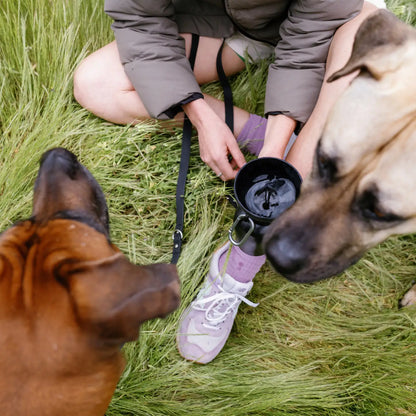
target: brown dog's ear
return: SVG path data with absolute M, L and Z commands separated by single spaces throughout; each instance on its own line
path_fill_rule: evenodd
M 175 266 L 170 264 L 159 264 L 144 266 L 138 266 L 129 262 L 121 253 L 117 254 L 102 261 L 82 262 L 75 264 L 62 264 L 56 272 L 60 281 L 67 287 L 73 301 L 75 311 L 81 324 L 97 334 L 102 340 L 113 343 L 121 343 L 137 339 L 140 324 L 149 319 L 165 316 L 177 308 L 179 303 L 179 282 Z
M 359 69 L 366 69 L 374 78 L 379 79 L 385 72 L 398 67 L 402 64 L 396 60 L 397 57 L 393 54 L 391 59 L 388 58 L 389 54 L 386 54 L 386 50 L 390 50 L 394 51 L 398 46 L 403 45 L 412 33 L 412 30 L 392 13 L 386 10 L 378 10 L 369 16 L 361 25 L 357 32 L 355 39 L 351 56 L 346 65 L 341 69 L 333 74 L 328 78 L 328 82 L 334 81 Z

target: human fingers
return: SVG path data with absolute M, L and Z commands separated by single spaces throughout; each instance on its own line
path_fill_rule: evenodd
M 240 168 L 240 167 L 233 158 L 229 158 L 228 156 L 221 159 L 217 161 L 217 162 L 212 168 L 218 177 L 224 181 L 228 181 L 229 180 L 234 179 Z
M 240 149 L 236 140 L 233 140 L 228 143 L 227 144 L 232 166 L 235 169 L 240 169 L 246 162 L 245 158 L 243 154 Z
M 218 161 L 213 169 L 221 179 L 225 181 L 229 180 L 234 179 L 238 171 L 246 162 L 245 158 L 239 147 L 235 139 L 227 142 L 227 157 L 225 158 L 222 156 Z

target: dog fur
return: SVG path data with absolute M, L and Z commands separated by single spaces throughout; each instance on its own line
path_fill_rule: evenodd
M 267 258 L 276 270 L 289 279 L 296 282 L 311 282 L 338 274 L 355 262 L 369 249 L 392 235 L 414 233 L 416 229 L 416 31 L 385 10 L 380 10 L 371 15 L 362 25 L 357 33 L 350 59 L 344 67 L 329 78 L 330 82 L 355 71 L 360 72 L 339 99 L 330 114 L 317 148 L 312 173 L 303 184 L 300 196 L 296 203 L 269 226 L 263 241 Z M 403 304 L 416 303 L 416 286 L 404 297 Z
M 120 349 L 124 342 L 136 340 L 140 324 L 149 319 L 165 316 L 176 308 L 179 302 L 179 282 L 175 266 L 168 264 L 141 266 L 133 265 L 109 240 L 108 213 L 104 196 L 98 184 L 85 167 L 80 164 L 71 152 L 58 148 L 44 153 L 35 186 L 32 217 L 15 225 L 0 235 L 0 346 L 2 353 L 0 357 L 0 413 L 4 416 L 64 416 L 68 415 L 101 416 L 105 413 L 124 367 L 124 362 Z

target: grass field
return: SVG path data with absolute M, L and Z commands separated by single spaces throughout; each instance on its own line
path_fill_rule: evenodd
M 398 301 L 411 284 L 416 274 L 415 236 L 394 237 L 370 251 L 360 262 L 338 277 L 311 285 L 294 284 L 275 274 L 267 264 L 257 277 L 249 298 L 261 304 L 255 309 L 242 305 L 229 341 L 220 356 L 208 366 L 195 365 L 180 358 L 175 348 L 175 333 L 180 312 L 188 305 L 207 270 L 210 253 L 224 241 L 235 211 L 226 200 L 227 189 L 199 159 L 197 145 L 194 141 L 187 187 L 184 249 L 178 266 L 182 284 L 182 307 L 165 320 L 156 320 L 143 325 L 139 341 L 124 346 L 127 365 L 106 415 L 284 415 L 327 416 L 365 415 L 416 415 L 416 308 L 398 309 Z M 64 146 L 76 153 L 101 184 L 109 202 L 112 239 L 135 263 L 146 263 L 170 260 L 175 214 L 174 199 L 182 131 L 166 132 L 155 121 L 130 127 L 112 125 L 91 115 L 76 103 L 72 94 L 72 73 L 83 57 L 113 39 L 109 18 L 104 15 L 102 2 L 90 0 L 0 0 L 0 228 L 4 229 L 19 219 L 30 215 L 33 184 L 41 154 L 52 146 Z M 265 77 L 265 66 L 251 68 L 233 79 L 236 104 L 258 114 L 262 113 L 262 82 Z M 415 0 L 393 0 L 388 3 L 391 10 L 407 22 L 416 26 Z M 218 91 L 217 84 L 206 88 Z

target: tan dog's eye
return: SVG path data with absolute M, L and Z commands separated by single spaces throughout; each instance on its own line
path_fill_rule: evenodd
M 402 218 L 392 213 L 390 213 L 384 212 L 376 208 L 370 209 L 368 208 L 363 211 L 364 216 L 369 219 L 378 221 L 379 222 L 394 222 L 402 220 Z
M 386 211 L 380 207 L 378 197 L 378 190 L 376 186 L 374 186 L 362 193 L 358 200 L 356 204 L 359 212 L 362 216 L 368 220 L 374 221 L 378 223 L 388 223 L 400 221 L 405 220 L 402 217 L 391 212 Z
M 334 182 L 337 174 L 337 169 L 336 160 L 328 156 L 322 152 L 319 144 L 318 147 L 317 156 L 316 160 L 318 169 L 319 176 L 323 182 L 327 185 Z
M 379 220 L 383 220 L 386 219 L 387 215 L 386 213 L 380 210 L 375 207 L 373 211 L 374 216 L 378 218 Z

